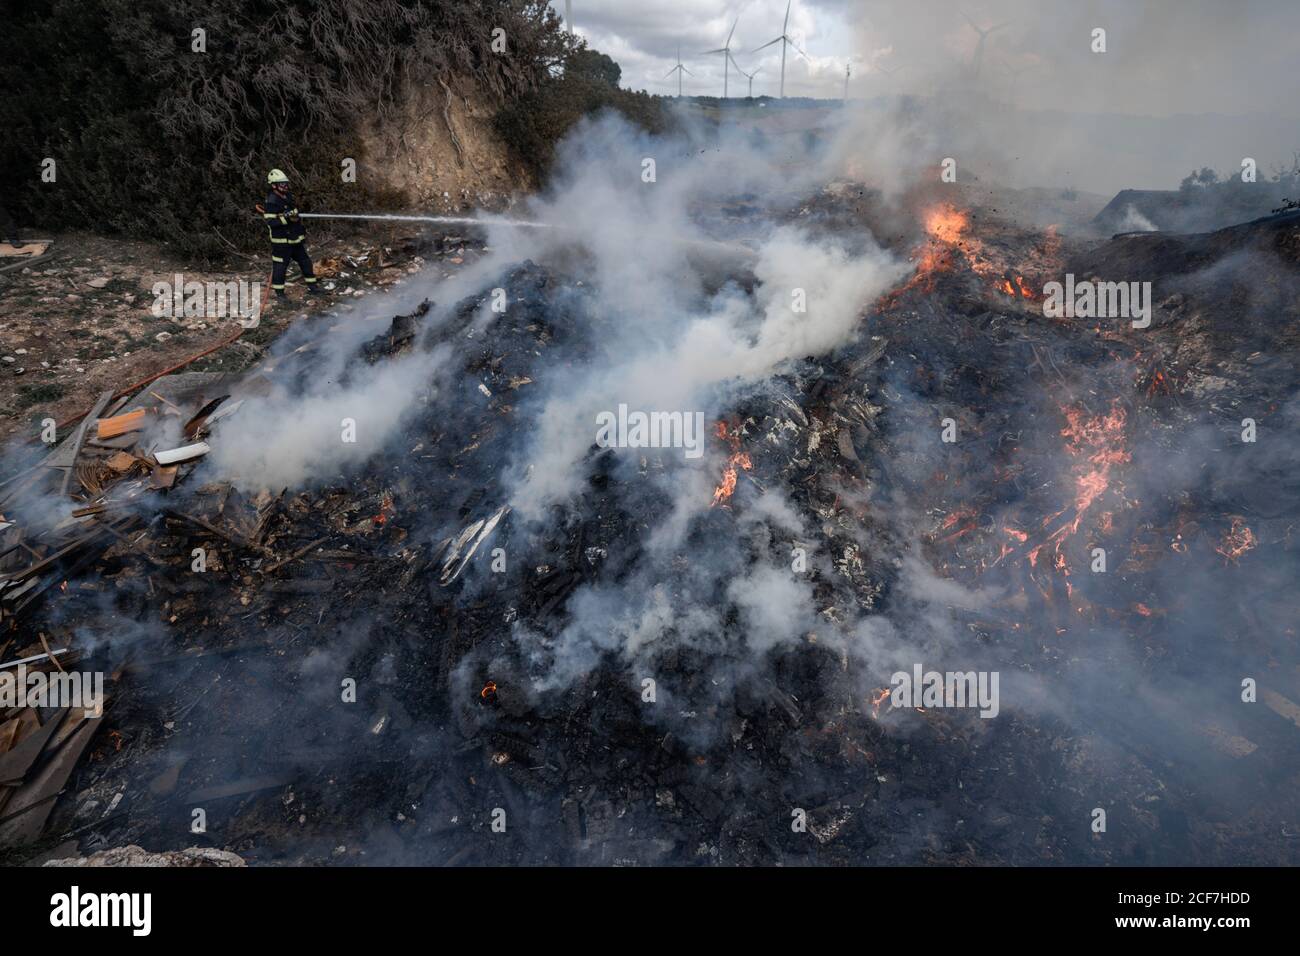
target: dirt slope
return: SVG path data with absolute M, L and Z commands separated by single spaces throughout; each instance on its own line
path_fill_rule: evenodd
M 400 124 L 383 126 L 373 121 L 361 130 L 364 162 L 359 175 L 374 175 L 382 186 L 403 196 L 411 209 L 439 212 L 481 207 L 498 208 L 509 204 L 514 193 L 531 189 L 534 184 L 491 126 L 497 105 L 467 83 L 458 82 L 451 86 L 440 83 L 412 87 L 405 93 Z

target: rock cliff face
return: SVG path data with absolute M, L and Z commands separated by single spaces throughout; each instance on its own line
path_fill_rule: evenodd
M 363 157 L 359 160 L 358 177 L 376 177 L 371 184 L 404 197 L 411 208 L 440 212 L 482 207 L 500 208 L 511 204 L 512 196 L 535 185 L 527 171 L 520 165 L 491 124 L 497 105 L 467 80 L 448 84 L 435 79 L 428 84 L 411 83 L 406 90 L 398 124 L 367 123 L 361 130 Z

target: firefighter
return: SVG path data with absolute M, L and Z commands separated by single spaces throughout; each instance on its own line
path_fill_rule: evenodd
M 272 169 L 266 178 L 271 190 L 261 208 L 263 217 L 268 227 L 272 251 L 272 288 L 279 299 L 285 298 L 285 280 L 289 259 L 298 262 L 309 295 L 320 293 L 311 260 L 304 247 L 305 231 L 289 187 L 288 176 L 281 169 Z

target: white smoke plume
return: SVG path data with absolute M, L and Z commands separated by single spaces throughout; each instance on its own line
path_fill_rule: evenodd
M 693 205 L 705 198 L 724 199 L 733 192 L 763 189 L 774 194 L 790 188 L 773 157 L 734 138 L 701 164 L 679 163 L 689 144 L 683 141 L 651 142 L 630 132 L 622 122 L 607 118 L 575 136 L 575 151 L 562 157 L 562 166 L 574 172 L 539 210 L 540 217 L 563 221 L 584 238 L 599 307 L 609 320 L 601 353 L 589 366 L 553 381 L 514 505 L 525 515 L 536 516 L 578 487 L 579 464 L 595 437 L 595 415 L 623 404 L 645 410 L 717 412 L 720 390 L 762 381 L 787 360 L 822 355 L 849 341 L 858 332 L 863 311 L 908 269 L 865 234 L 858 237 L 860 249 L 850 252 L 840 240 L 818 237 L 793 226 L 770 225 L 754 242 L 752 296 L 731 284 L 707 298 L 691 256 L 714 243 L 691 216 Z M 515 236 L 517 254 L 545 257 L 548 249 L 527 247 L 532 241 L 557 242 L 556 236 Z M 657 166 L 656 182 L 640 181 L 643 156 L 678 157 Z

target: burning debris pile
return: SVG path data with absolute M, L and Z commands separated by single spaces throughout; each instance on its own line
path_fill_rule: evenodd
M 605 289 L 533 260 L 490 261 L 376 331 L 362 320 L 289 334 L 263 366 L 239 380 L 177 374 L 117 402 L 107 393 L 72 435 L 3 486 L 0 666 L 92 667 L 109 675 L 105 716 L 0 711 L 0 832 L 24 854 L 75 837 L 81 855 L 132 844 L 163 851 L 209 841 L 248 860 L 482 863 L 1224 862 L 1246 847 L 1256 860 L 1288 855 L 1276 827 L 1296 806 L 1276 785 L 1295 776 L 1294 660 L 1295 444 L 1239 441 L 1244 417 L 1277 434 L 1296 423 L 1294 231 L 1256 232 L 1271 259 L 1221 257 L 1186 275 L 1157 271 L 1152 327 L 1045 317 L 1039 289 L 1065 272 L 1110 277 L 1115 243 L 1088 250 L 948 204 L 918 210 L 918 239 L 896 250 L 914 264 L 853 309 L 847 336 L 795 341 L 770 364 L 753 344 L 786 341 L 770 312 L 733 354 L 736 375 L 712 382 L 710 439 L 696 464 L 675 448 L 602 447 L 584 404 L 567 420 L 575 485 L 551 492 L 555 416 L 608 377 L 632 391 L 643 382 L 636 364 L 599 372 L 613 328 Z M 953 680 L 912 699 L 891 689 L 891 674 L 980 673 L 978 708 L 955 706 Z M 698 293 L 755 305 L 776 281 L 760 253 L 754 285 Z M 675 383 L 688 354 L 668 346 L 648 377 Z M 1226 295 L 1207 276 L 1248 284 L 1261 268 L 1272 284 Z M 1258 680 L 1262 707 L 1238 711 L 1242 678 Z M 1112 821 L 1104 840 L 1088 824 L 1098 806 Z

